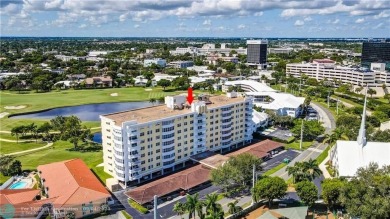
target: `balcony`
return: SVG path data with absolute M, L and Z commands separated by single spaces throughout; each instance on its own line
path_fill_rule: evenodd
M 173 151 L 166 152 L 162 152 L 162 154 L 161 154 L 163 159 L 165 159 L 163 157 L 169 155 L 167 156 L 173 156 L 174 158 L 175 152 L 175 150 L 171 150 Z M 168 160 L 172 158 L 172 157 L 170 157 Z
M 232 126 L 225 125 L 225 127 L 221 127 L 221 131 L 227 131 L 232 129 Z
M 120 174 L 121 173 L 116 172 L 115 177 L 117 179 L 120 181 L 125 181 L 125 177 Z
M 115 153 L 113 153 L 115 158 L 122 159 L 123 160 L 124 159 L 123 155 L 119 155 Z
M 115 171 L 116 173 L 125 174 L 125 172 L 126 171 L 122 170 L 115 168 Z
M 114 138 L 113 141 L 115 144 L 122 144 L 122 140 L 118 140 Z
M 126 166 L 124 164 L 124 163 L 119 162 L 115 160 L 114 161 L 115 165 L 122 167 Z
M 128 155 L 128 159 L 130 159 L 139 158 L 140 156 L 140 154 L 136 153 L 138 154 L 130 154 Z
M 116 150 L 116 152 L 124 152 L 124 149 L 121 147 L 114 147 L 114 154 Z

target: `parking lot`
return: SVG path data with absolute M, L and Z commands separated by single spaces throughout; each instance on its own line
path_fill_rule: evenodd
M 271 129 L 269 133 L 267 134 L 263 132 L 266 136 L 275 137 L 275 138 L 287 141 L 292 135 L 293 137 L 293 135 L 290 131 L 290 130 L 277 129 L 275 130 Z
M 284 151 L 283 151 L 276 155 L 272 158 L 263 163 L 263 169 L 260 173 L 266 172 L 268 170 L 273 168 L 277 166 L 281 163 L 283 162 L 283 160 L 287 158 L 288 159 L 291 161 L 292 160 L 300 154 L 299 152 L 289 149 Z

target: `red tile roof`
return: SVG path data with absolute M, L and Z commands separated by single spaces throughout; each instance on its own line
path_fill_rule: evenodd
M 209 180 L 210 169 L 207 168 L 200 165 L 193 167 L 174 174 L 152 182 L 136 188 L 124 193 L 129 197 L 139 203 L 144 204 L 153 200 L 153 196 L 156 195 L 160 197 L 181 189 L 187 190 L 205 182 Z
M 241 149 L 237 151 L 225 155 L 230 157 L 232 156 L 236 156 L 243 153 L 249 153 L 254 155 L 260 158 L 266 157 L 270 151 L 274 150 L 283 146 L 283 143 L 276 142 L 268 139 L 260 142 Z
M 98 200 L 110 197 L 110 193 L 105 188 L 87 166 L 81 159 L 75 159 L 43 165 L 38 166 L 40 177 L 45 180 L 43 185 L 48 188 L 48 192 L 49 198 L 57 197 L 53 203 L 56 207 L 60 207 L 64 205 L 76 205 L 89 202 L 90 201 Z
M 3 204 L 17 204 L 26 202 L 33 201 L 35 198 L 40 192 L 40 190 L 34 189 L 3 189 L 5 190 L 0 190 L 0 203 Z

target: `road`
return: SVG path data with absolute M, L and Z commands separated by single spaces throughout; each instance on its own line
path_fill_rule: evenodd
M 290 177 L 287 172 L 286 170 L 288 166 L 294 166 L 295 163 L 298 162 L 306 161 L 310 159 L 315 159 L 325 150 L 328 145 L 329 144 L 326 144 L 315 141 L 315 142 L 311 147 L 304 151 L 293 160 L 286 166 L 281 169 L 270 176 L 278 176 L 284 179 L 284 180 L 288 180 Z M 324 123 L 324 126 L 326 130 L 325 133 L 330 133 L 335 129 L 336 125 L 335 119 L 332 113 L 326 108 L 318 104 L 312 103 L 311 104 L 315 110 L 319 113 L 321 121 Z

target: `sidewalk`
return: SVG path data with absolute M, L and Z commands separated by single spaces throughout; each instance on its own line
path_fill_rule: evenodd
M 328 155 L 325 159 L 319 166 L 319 167 L 321 170 L 323 174 L 324 178 L 333 178 L 329 173 L 326 168 L 326 164 L 330 159 L 330 153 L 328 153 Z

